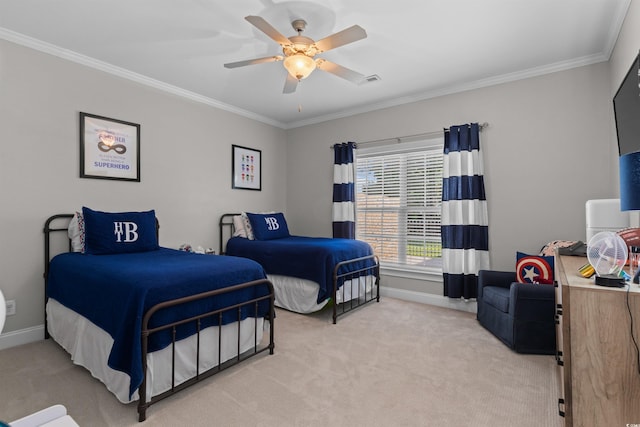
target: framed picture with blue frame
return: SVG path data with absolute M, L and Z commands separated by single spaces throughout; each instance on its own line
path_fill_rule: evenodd
M 261 151 L 237 145 L 232 145 L 232 189 L 244 189 L 261 191 Z

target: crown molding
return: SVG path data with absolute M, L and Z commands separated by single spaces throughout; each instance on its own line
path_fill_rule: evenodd
M 0 27 L 0 38 L 41 52 L 67 60 L 123 78 L 197 102 L 280 128 L 286 128 L 285 124 L 263 116 L 216 100 L 160 81 L 128 70 L 78 53 L 67 49 L 61 48 L 52 44 Z
M 0 27 L 0 38 L 21 45 L 89 67 L 154 88 L 200 103 L 286 130 L 343 118 L 374 111 L 422 101 L 438 97 L 487 87 L 535 77 L 601 62 L 608 61 L 612 53 L 632 0 L 627 0 L 616 10 L 614 24 L 610 28 L 605 45 L 600 53 L 555 63 L 484 79 L 441 87 L 376 103 L 371 103 L 361 106 L 303 120 L 284 123 L 216 100 L 107 63 Z
M 469 82 L 437 88 L 433 90 L 418 93 L 364 106 L 359 108 L 355 108 L 309 119 L 288 123 L 287 129 L 295 128 L 351 116 L 426 100 L 434 98 L 516 81 L 540 76 L 570 69 L 607 61 L 610 56 L 603 54 L 592 55 L 520 71 Z
M 433 90 L 372 104 L 309 119 L 288 123 L 286 129 L 290 129 L 342 118 L 406 104 L 467 91 L 539 76 L 597 63 L 609 61 L 632 0 L 628 0 L 621 4 L 615 14 L 614 24 L 610 27 L 606 42 L 600 53 L 542 66 L 536 67 L 530 69 L 465 83 L 438 88 Z

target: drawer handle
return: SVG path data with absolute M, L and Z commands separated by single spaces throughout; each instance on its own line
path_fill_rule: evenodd
M 565 417 L 565 410 L 564 406 L 565 402 L 563 398 L 559 398 L 558 401 L 558 410 L 559 416 L 564 417 Z

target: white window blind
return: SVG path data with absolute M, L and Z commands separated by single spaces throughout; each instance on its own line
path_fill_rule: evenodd
M 396 144 L 391 147 L 382 147 L 367 149 L 358 149 L 356 161 L 356 237 L 369 243 L 380 258 L 382 265 L 427 271 L 441 270 L 441 243 L 440 228 L 442 189 L 443 147 L 442 139 Z

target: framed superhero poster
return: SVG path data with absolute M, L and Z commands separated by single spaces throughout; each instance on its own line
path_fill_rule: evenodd
M 261 151 L 236 145 L 232 145 L 232 188 L 237 189 L 245 189 L 261 191 Z
M 140 125 L 120 120 L 80 112 L 80 178 L 89 178 L 134 181 L 140 182 Z

